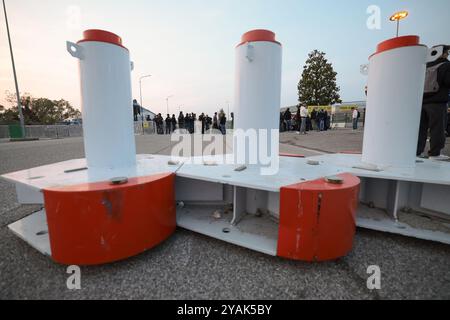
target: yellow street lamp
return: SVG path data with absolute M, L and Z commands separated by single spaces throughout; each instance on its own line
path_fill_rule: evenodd
M 409 12 L 407 11 L 400 11 L 395 13 L 390 17 L 390 21 L 397 21 L 397 38 L 399 35 L 399 28 L 400 20 L 402 20 L 409 16 Z

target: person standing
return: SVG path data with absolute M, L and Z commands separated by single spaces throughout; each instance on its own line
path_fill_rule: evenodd
M 205 119 L 206 119 L 205 122 L 205 130 L 208 131 L 209 131 L 212 124 L 212 118 L 208 116 L 210 115 L 206 114 Z
M 171 120 L 171 127 L 173 133 L 176 130 L 177 122 L 175 115 L 176 114 L 173 114 Z
M 306 107 L 303 104 L 300 108 L 301 125 L 300 126 L 300 134 L 306 134 L 306 124 L 308 115 L 308 111 Z
M 234 113 L 232 112 L 230 113 L 231 121 L 231 129 L 234 129 Z
M 319 130 L 319 126 L 317 120 L 317 109 L 316 111 L 315 107 L 311 113 L 311 118 L 312 128 L 313 130 L 317 130 L 317 131 Z
M 213 129 L 214 129 L 218 130 L 219 128 L 218 121 L 218 117 L 217 112 L 215 112 L 213 118 Z
M 133 110 L 134 120 L 135 122 L 138 121 L 138 115 L 142 114 L 141 113 L 141 107 L 138 103 L 136 99 L 134 99 L 133 102 Z
M 190 130 L 190 114 L 188 113 L 186 113 L 184 120 L 184 128 L 188 131 L 186 132 L 191 133 Z
M 196 114 L 192 113 L 191 114 L 191 133 L 194 134 L 195 132 L 195 127 L 197 119 L 197 118 Z
M 155 116 L 156 121 L 157 129 L 158 134 L 164 134 L 163 125 L 163 118 L 160 112 L 156 118 Z
M 358 119 L 359 121 L 358 117 L 359 113 L 357 109 L 353 107 L 352 108 L 352 118 L 353 130 L 357 130 L 358 128 Z
M 165 120 L 165 134 L 169 134 L 171 133 L 171 129 L 172 125 L 171 123 L 172 121 L 169 114 L 167 114 L 167 116 Z
M 225 113 L 222 110 L 219 115 L 219 126 L 220 130 L 223 135 L 226 135 L 226 121 L 227 121 Z
M 290 131 L 291 129 L 291 125 L 292 115 L 289 109 L 289 108 L 285 111 L 284 116 L 284 120 L 286 128 L 286 131 Z
M 206 118 L 204 114 L 205 113 L 201 113 L 200 117 L 199 115 L 199 120 L 201 123 L 201 134 L 204 135 L 206 126 Z
M 184 122 L 185 124 L 184 116 L 182 111 L 181 110 L 178 118 L 178 123 L 179 129 L 184 129 Z
M 319 127 L 319 131 L 324 131 L 325 121 L 325 113 L 323 109 L 321 109 L 318 113 L 317 117 L 318 119 Z
M 425 87 L 423 101 L 420 124 L 418 144 L 417 152 L 417 156 L 422 156 L 425 149 L 428 133 L 430 129 L 430 148 L 428 155 L 430 159 L 435 160 L 445 161 L 450 159 L 448 156 L 441 154 L 441 150 L 445 148 L 445 125 L 450 89 L 450 62 L 448 58 L 450 47 L 449 45 L 432 47 L 437 49 L 443 46 L 443 54 L 436 60 L 427 64 Z

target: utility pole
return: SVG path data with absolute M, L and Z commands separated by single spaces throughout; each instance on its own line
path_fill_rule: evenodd
M 173 95 L 169 95 L 171 96 L 166 97 L 167 112 L 168 115 L 169 113 L 169 100 L 172 96 L 173 98 Z
M 15 84 L 16 93 L 17 99 L 17 104 L 19 115 L 20 123 L 22 134 L 22 138 L 26 137 L 25 136 L 25 127 L 24 120 L 21 103 L 20 98 L 20 94 L 17 77 L 14 58 L 12 44 L 9 28 L 5 0 L 3 0 L 3 6 L 5 18 L 7 33 L 9 44 L 11 59 L 12 66 Z
M 398 37 L 399 36 L 399 32 L 400 20 L 397 20 L 397 28 L 396 37 Z

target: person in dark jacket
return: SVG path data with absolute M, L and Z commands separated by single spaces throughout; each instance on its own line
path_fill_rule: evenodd
M 424 152 L 428 135 L 428 130 L 430 130 L 430 149 L 428 153 L 429 158 L 435 160 L 449 160 L 450 158 L 445 155 L 441 155 L 441 151 L 445 146 L 445 124 L 449 99 L 450 83 L 450 62 L 448 58 L 450 46 L 443 46 L 443 54 L 436 60 L 427 64 L 427 70 L 438 66 L 437 71 L 437 82 L 439 86 L 435 92 L 425 92 L 423 99 L 422 109 L 419 133 L 417 156 L 421 156 Z
M 288 108 L 284 113 L 284 120 L 286 128 L 286 131 L 290 131 L 291 130 L 292 114 Z
M 231 129 L 234 129 L 234 113 L 232 112 L 230 113 L 231 121 Z
M 197 120 L 197 118 L 196 114 L 192 113 L 191 113 L 190 130 L 190 131 L 193 135 L 195 132 L 195 124 Z
M 314 108 L 312 112 L 311 111 L 311 116 L 310 116 L 311 118 L 312 130 L 316 130 L 319 131 L 319 125 L 317 120 L 317 116 L 318 114 L 316 109 Z
M 186 127 L 189 133 L 192 134 L 193 134 L 195 130 L 195 116 L 192 112 L 191 114 L 187 114 L 186 119 Z
M 214 129 L 218 130 L 219 128 L 218 121 L 218 117 L 217 112 L 215 112 L 213 118 L 213 129 Z
M 190 130 L 190 124 L 191 118 L 189 113 L 186 113 L 184 120 L 184 128 L 188 131 L 186 132 L 191 133 Z
M 136 99 L 134 99 L 133 102 L 133 109 L 134 121 L 138 121 L 138 115 L 142 114 L 141 113 L 141 107 L 138 103 Z
M 200 117 L 199 115 L 199 120 L 201 123 L 201 134 L 204 134 L 205 133 L 206 125 L 206 118 L 204 114 L 205 113 L 201 113 Z
M 165 120 L 165 134 L 169 134 L 171 133 L 172 121 L 169 114 L 167 114 L 167 116 Z
M 160 112 L 154 119 L 157 129 L 157 133 L 160 134 L 164 134 L 163 125 L 163 118 Z
M 212 119 L 207 113 L 206 118 L 206 131 L 209 131 L 212 124 Z
M 222 134 L 225 135 L 226 135 L 226 123 L 227 119 L 225 114 L 221 109 L 221 111 L 219 115 L 219 128 Z
M 178 119 L 178 123 L 179 129 L 184 129 L 185 125 L 185 121 L 184 117 L 183 112 L 180 112 Z
M 177 122 L 175 115 L 176 114 L 173 114 L 171 120 L 171 126 L 172 130 L 170 131 L 174 132 L 176 130 Z
M 319 131 L 324 131 L 325 127 L 325 112 L 322 108 L 318 113 L 317 115 L 317 119 L 319 126 Z

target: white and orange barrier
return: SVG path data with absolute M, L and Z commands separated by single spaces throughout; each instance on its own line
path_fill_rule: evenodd
M 79 43 L 67 43 L 68 52 L 79 60 L 86 159 L 77 159 L 3 175 L 5 179 L 15 183 L 19 202 L 43 204 L 44 209 L 8 226 L 11 230 L 38 250 L 59 263 L 85 265 L 109 263 L 130 257 L 154 247 L 169 237 L 178 226 L 260 252 L 289 259 L 307 261 L 323 261 L 336 259 L 346 255 L 351 251 L 357 226 L 449 243 L 450 235 L 440 232 L 430 232 L 401 224 L 396 214 L 402 205 L 424 210 L 428 206 L 445 211 L 447 198 L 438 195 L 450 187 L 449 164 L 438 165 L 427 160 L 417 163 L 410 158 L 413 141 L 401 141 L 394 135 L 399 124 L 392 126 L 379 118 L 385 113 L 410 111 L 411 126 L 415 126 L 418 115 L 426 49 L 419 45 L 416 37 L 399 38 L 381 44 L 372 58 L 369 73 L 369 94 L 366 137 L 363 154 L 339 154 L 305 158 L 287 154 L 279 156 L 278 145 L 273 156 L 278 167 L 274 174 L 261 175 L 261 164 L 195 164 L 182 157 L 173 162 L 171 156 L 151 155 L 136 155 L 132 123 L 131 88 L 131 65 L 128 52 L 119 36 L 102 30 L 87 30 Z M 270 131 L 278 129 L 280 102 L 282 49 L 273 32 L 266 30 L 254 30 L 245 34 L 236 49 L 236 130 L 268 130 L 270 134 L 256 144 L 267 150 L 273 150 Z M 377 207 L 393 213 L 393 219 L 378 215 Z M 394 97 L 397 81 L 399 95 L 389 104 L 383 95 Z M 395 157 L 390 154 L 380 154 L 383 148 L 402 153 Z M 118 127 L 111 131 L 106 123 L 115 123 Z M 403 130 L 412 136 L 414 127 Z M 384 168 L 367 166 L 362 160 Z M 108 122 L 103 121 L 104 114 L 108 114 Z M 370 208 L 358 205 L 370 203 Z M 244 148 L 245 155 L 251 151 Z M 216 162 L 213 155 L 210 163 Z M 254 117 L 258 113 L 265 117 Z

